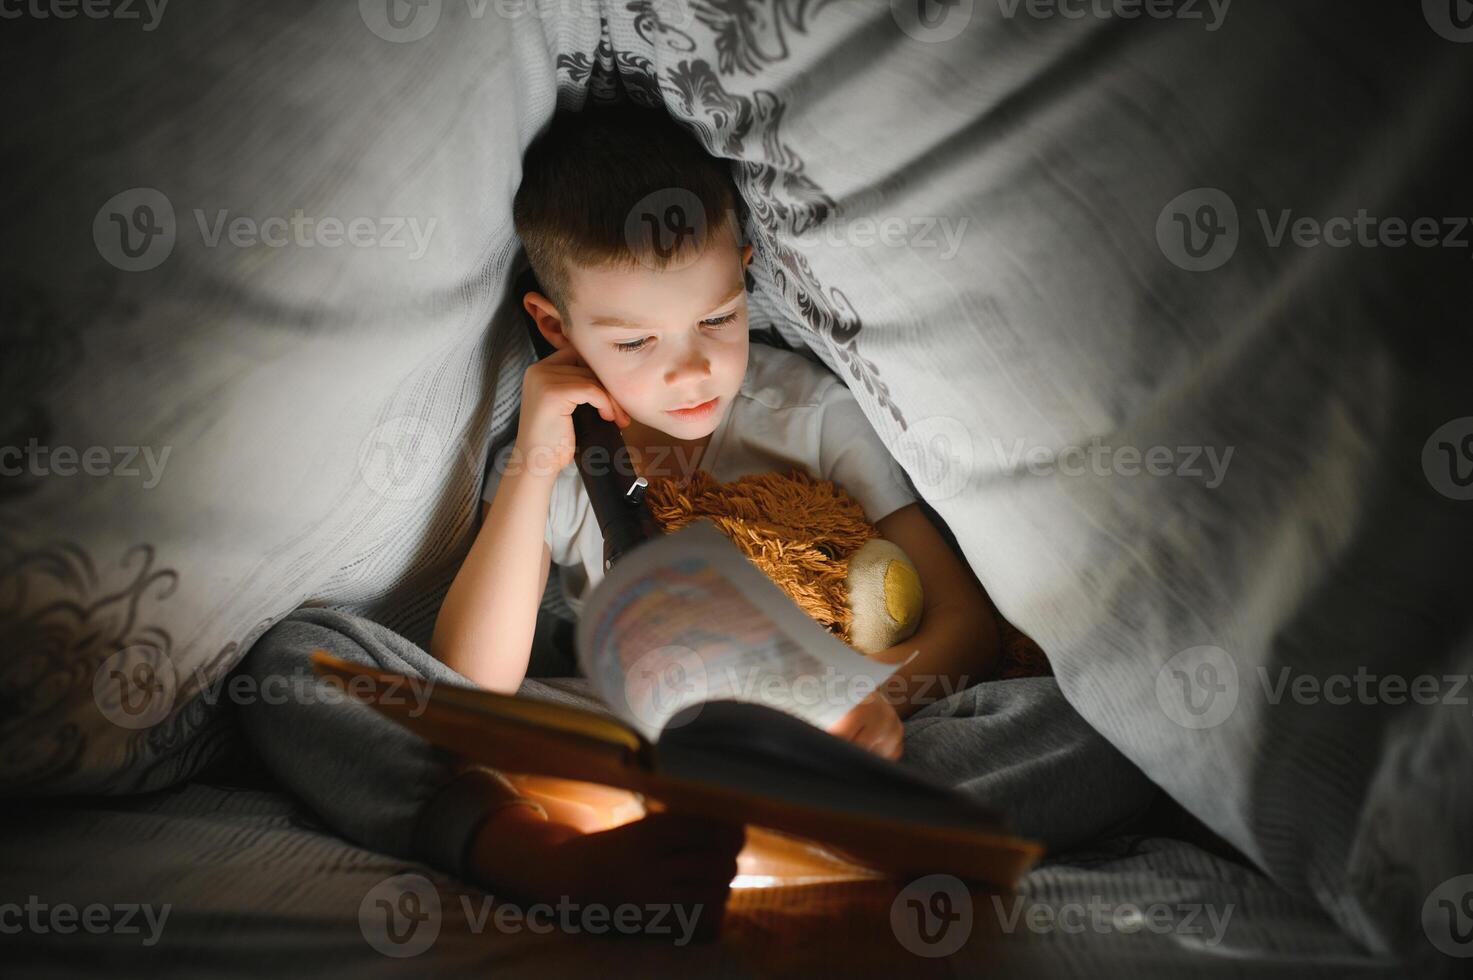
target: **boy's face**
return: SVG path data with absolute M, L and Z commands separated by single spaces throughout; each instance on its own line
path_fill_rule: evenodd
M 570 342 L 583 361 L 636 424 L 680 440 L 698 440 L 712 433 L 729 409 L 745 375 L 748 353 L 748 327 L 744 272 L 753 252 L 750 244 L 738 249 L 729 231 L 714 237 L 701 255 L 662 270 L 640 266 L 633 269 L 575 266 L 569 270 L 568 323 L 563 323 L 552 303 L 539 293 L 528 293 L 523 302 L 549 341 L 560 350 Z M 679 412 L 692 406 L 701 406 L 697 412 Z

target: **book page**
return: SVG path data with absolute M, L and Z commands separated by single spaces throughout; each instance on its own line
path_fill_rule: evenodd
M 708 521 L 696 521 L 677 532 L 640 546 L 609 571 L 587 600 L 576 634 L 580 666 L 610 709 L 653 742 L 671 717 L 690 705 L 726 698 L 765 704 L 827 729 L 902 665 L 874 661 L 847 646 L 811 619 Z

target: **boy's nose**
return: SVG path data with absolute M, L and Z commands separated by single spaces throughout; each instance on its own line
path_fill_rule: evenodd
M 697 347 L 686 351 L 673 362 L 666 372 L 666 383 L 671 384 L 676 384 L 688 378 L 704 377 L 710 374 L 710 360 Z

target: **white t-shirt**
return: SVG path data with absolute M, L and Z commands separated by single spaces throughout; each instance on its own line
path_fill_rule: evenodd
M 871 524 L 916 501 L 902 470 L 883 444 L 850 391 L 836 376 L 799 354 L 760 343 L 751 343 L 744 381 L 701 456 L 700 466 L 719 482 L 728 482 L 747 475 L 798 468 L 816 478 L 832 481 L 859 502 Z M 575 462 L 559 472 L 553 490 L 545 536 L 569 609 L 581 616 L 584 596 L 603 578 L 603 538 Z M 661 473 L 680 474 L 682 459 L 673 454 L 665 458 Z M 496 467 L 492 469 L 482 498 L 493 501 L 496 488 Z

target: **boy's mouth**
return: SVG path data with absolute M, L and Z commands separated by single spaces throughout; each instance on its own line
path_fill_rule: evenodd
M 694 406 L 682 409 L 667 410 L 669 414 L 679 419 L 686 420 L 698 419 L 710 413 L 716 406 L 719 401 L 719 396 Z

